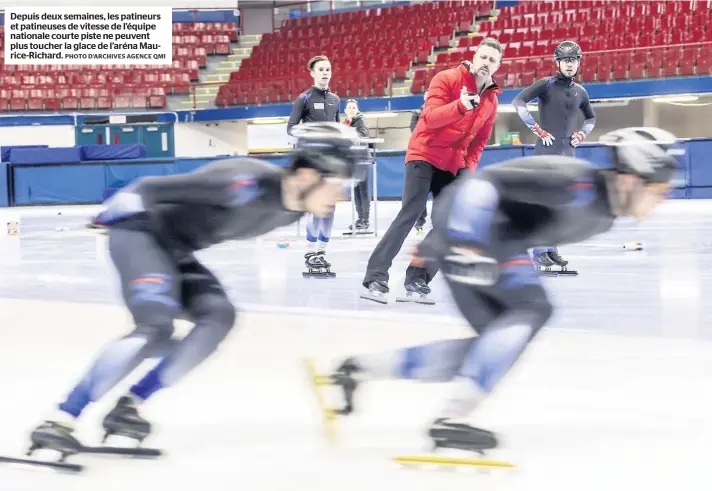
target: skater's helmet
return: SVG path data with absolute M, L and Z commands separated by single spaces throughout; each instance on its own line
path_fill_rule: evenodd
M 639 176 L 648 184 L 668 184 L 673 178 L 679 166 L 678 158 L 686 152 L 678 144 L 677 138 L 669 132 L 660 128 L 648 127 L 629 127 L 607 133 L 600 137 L 600 141 L 611 148 L 611 156 L 614 170 L 623 174 L 633 174 Z
M 312 168 L 318 171 L 323 178 L 335 179 L 347 181 L 362 181 L 367 177 L 370 167 L 368 148 L 364 145 L 359 144 L 359 136 L 355 129 L 346 125 L 333 122 L 316 122 L 302 124 L 292 130 L 296 140 L 295 147 L 291 156 L 291 169 L 306 168 Z
M 562 42 L 555 48 L 554 53 L 554 58 L 556 61 L 560 61 L 564 59 L 573 58 L 580 60 L 582 57 L 582 50 L 576 42 L 567 40 Z

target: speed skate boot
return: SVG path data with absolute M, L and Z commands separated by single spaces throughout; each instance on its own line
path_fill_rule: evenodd
M 302 273 L 304 278 L 329 278 L 337 276 L 330 271 L 331 264 L 326 261 L 324 251 L 320 251 L 318 252 L 309 252 L 304 255 L 307 271 Z
M 389 292 L 389 288 L 387 283 L 383 281 L 378 280 L 368 283 L 368 292 L 360 294 L 360 298 L 369 300 L 377 302 L 377 303 L 386 304 L 388 303 L 386 296 Z
M 493 449 L 498 446 L 498 442 L 494 434 L 490 431 L 474 427 L 464 423 L 458 423 L 446 418 L 439 418 L 433 422 L 429 430 L 429 436 L 433 442 L 434 452 L 439 448 L 446 448 L 462 450 L 474 452 L 480 454 L 484 454 L 484 451 Z
M 423 278 L 418 278 L 405 283 L 406 295 L 405 297 L 399 297 L 395 300 L 398 302 L 413 302 L 427 305 L 431 305 L 435 304 L 435 301 L 427 297 L 432 291 Z
M 360 371 L 353 358 L 347 358 L 330 377 L 332 385 L 337 386 L 343 391 L 344 404 L 342 408 L 333 410 L 334 414 L 344 415 L 348 415 L 352 413 L 354 409 L 353 404 L 353 396 L 358 386 L 358 382 L 353 375 Z
M 548 257 L 553 263 L 562 269 L 556 273 L 561 276 L 577 276 L 579 272 L 575 271 L 571 271 L 567 269 L 568 261 L 564 260 L 558 253 L 557 251 L 549 251 L 546 253 Z
M 551 270 L 551 267 L 555 265 L 554 261 L 549 256 L 548 252 L 541 252 L 541 253 L 534 255 L 533 258 L 536 268 L 540 275 L 545 276 L 558 276 L 559 272 Z
M 151 424 L 139 415 L 135 402 L 128 396 L 122 396 L 117 402 L 116 406 L 107 414 L 103 421 L 103 426 L 105 433 L 102 442 L 106 442 L 107 438 L 112 435 L 128 437 L 137 440 L 139 444 L 151 433 Z
M 45 449 L 59 452 L 61 455 L 59 462 L 63 462 L 67 457 L 81 452 L 83 446 L 72 434 L 74 429 L 67 425 L 52 421 L 47 421 L 38 426 L 30 435 L 31 445 L 26 455 L 31 456 L 35 451 Z

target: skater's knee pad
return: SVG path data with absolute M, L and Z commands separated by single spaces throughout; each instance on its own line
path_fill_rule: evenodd
M 204 324 L 208 324 L 212 326 L 217 326 L 225 331 L 225 335 L 234 326 L 236 318 L 236 309 L 225 295 L 207 294 L 195 298 L 190 308 L 190 312 L 196 325 Z

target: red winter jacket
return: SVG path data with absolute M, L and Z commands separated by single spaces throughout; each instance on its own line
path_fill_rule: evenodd
M 439 169 L 449 171 L 456 175 L 458 170 L 467 167 L 471 172 L 476 168 L 483 150 L 490 138 L 497 114 L 498 96 L 503 92 L 494 82 L 481 93 L 479 106 L 469 112 L 460 101 L 461 87 L 465 86 L 469 92 L 478 92 L 475 76 L 469 72 L 469 62 L 464 62 L 454 68 L 445 70 L 435 75 L 429 87 L 429 94 L 416 127 L 410 138 L 406 154 L 406 161 L 423 160 Z

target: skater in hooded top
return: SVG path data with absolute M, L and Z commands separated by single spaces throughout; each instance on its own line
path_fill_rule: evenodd
M 535 155 L 557 155 L 574 156 L 576 147 L 580 145 L 595 127 L 596 118 L 585 88 L 573 81 L 579 69 L 582 51 L 578 44 L 572 41 L 564 41 L 556 47 L 554 57 L 558 69 L 555 75 L 541 79 L 522 91 L 512 102 L 522 120 L 538 138 L 535 148 Z M 568 262 L 561 257 L 556 247 L 534 248 L 532 255 L 538 267 L 547 269 L 555 265 L 561 267 L 561 274 L 577 275 L 576 271 L 567 271 Z M 540 120 L 538 124 L 525 105 L 534 98 L 538 98 Z M 575 129 L 579 112 L 583 114 L 585 119 L 581 128 Z
M 65 456 L 81 452 L 82 446 L 73 434 L 78 419 L 90 403 L 96 402 L 148 358 L 160 358 L 159 363 L 121 397 L 102 422 L 106 435 L 120 435 L 141 441 L 151 433 L 151 424 L 139 414 L 138 407 L 158 391 L 174 385 L 213 354 L 232 329 L 236 318 L 236 311 L 219 281 L 196 257 L 195 253 L 226 241 L 254 238 L 280 227 L 294 223 L 305 213 L 323 216 L 330 214 L 337 199 L 353 179 L 360 180 L 368 173 L 365 150 L 357 145 L 358 137 L 355 130 L 336 123 L 310 123 L 299 129 L 290 167 L 282 168 L 254 158 L 225 159 L 209 164 L 189 174 L 143 178 L 114 195 L 91 226 L 107 228 L 110 254 L 120 278 L 124 300 L 135 321 L 135 328 L 125 336 L 108 344 L 66 398 L 58 406 L 56 413 L 32 432 L 30 453 L 42 447 L 58 451 Z M 173 339 L 173 322 L 178 317 L 186 317 L 194 323 L 191 332 L 181 340 Z
M 348 357 L 327 380 L 343 390 L 346 404 L 336 413 L 349 415 L 354 409 L 354 395 L 360 378 L 395 378 L 425 381 L 451 381 L 452 393 L 430 427 L 429 435 L 436 447 L 481 451 L 498 447 L 498 441 L 494 433 L 457 421 L 470 415 L 499 384 L 550 317 L 553 310 L 539 275 L 532 266 L 527 250 L 545 243 L 576 243 L 608 231 L 619 217 L 632 217 L 641 221 L 662 201 L 678 166 L 677 156 L 683 153 L 670 133 L 656 128 L 626 128 L 604 135 L 600 140 L 610 146 L 612 166 L 605 169 L 596 168 L 585 161 L 566 156 L 534 156 L 520 158 L 490 166 L 453 184 L 436 203 L 432 216 L 436 240 L 424 243 L 418 255 L 423 262 L 436 262 L 442 271 L 458 309 L 478 336 L 452 339 L 387 352 Z

